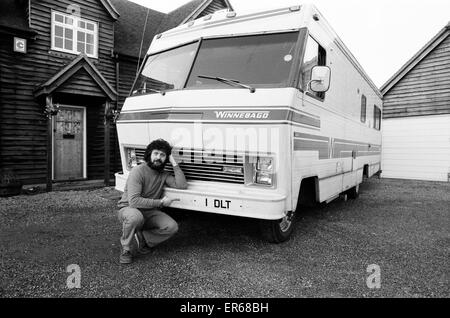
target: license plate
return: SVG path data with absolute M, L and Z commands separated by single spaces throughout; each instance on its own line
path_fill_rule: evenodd
M 203 199 L 204 201 L 203 203 L 205 207 L 209 208 L 213 208 L 225 210 L 229 210 L 233 208 L 233 204 L 232 200 L 223 199 L 219 199 L 213 198 L 208 197 Z

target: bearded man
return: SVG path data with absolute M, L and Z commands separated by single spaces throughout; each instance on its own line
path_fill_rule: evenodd
M 147 146 L 144 157 L 145 162 L 133 168 L 128 176 L 123 195 L 118 204 L 119 209 L 118 213 L 118 217 L 122 225 L 122 236 L 120 240 L 122 247 L 119 260 L 120 264 L 127 264 L 131 263 L 133 257 L 130 246 L 135 238 L 138 246 L 137 254 L 147 254 L 155 246 L 165 241 L 174 235 L 178 230 L 178 224 L 168 215 L 159 209 L 170 206 L 173 201 L 180 200 L 175 198 L 170 199 L 165 196 L 161 198 L 165 186 L 180 189 L 187 189 L 187 183 L 184 174 L 171 154 L 172 148 L 168 142 L 162 139 L 158 139 L 153 141 Z M 174 176 L 163 169 L 169 161 L 173 165 Z

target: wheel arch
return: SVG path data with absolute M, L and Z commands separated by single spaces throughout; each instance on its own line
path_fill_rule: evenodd
M 299 192 L 297 197 L 297 201 L 295 205 L 295 212 L 302 206 L 314 206 L 319 200 L 319 181 L 318 176 L 309 176 L 307 177 L 303 177 L 300 181 Z

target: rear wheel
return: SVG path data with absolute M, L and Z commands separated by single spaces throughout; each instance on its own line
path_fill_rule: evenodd
M 346 193 L 348 197 L 348 198 L 353 199 L 357 199 L 359 195 L 359 184 L 355 185 L 357 186 L 350 188 L 352 189 L 347 190 Z
M 260 227 L 261 233 L 266 240 L 272 243 L 281 243 L 287 241 L 290 237 L 293 231 L 295 216 L 295 212 L 289 211 L 285 217 L 279 220 L 260 220 Z

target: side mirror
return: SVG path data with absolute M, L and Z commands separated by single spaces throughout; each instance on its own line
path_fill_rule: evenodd
M 329 90 L 330 85 L 331 73 L 331 69 L 327 66 L 314 66 L 311 72 L 311 76 L 310 87 L 313 92 L 325 92 Z

